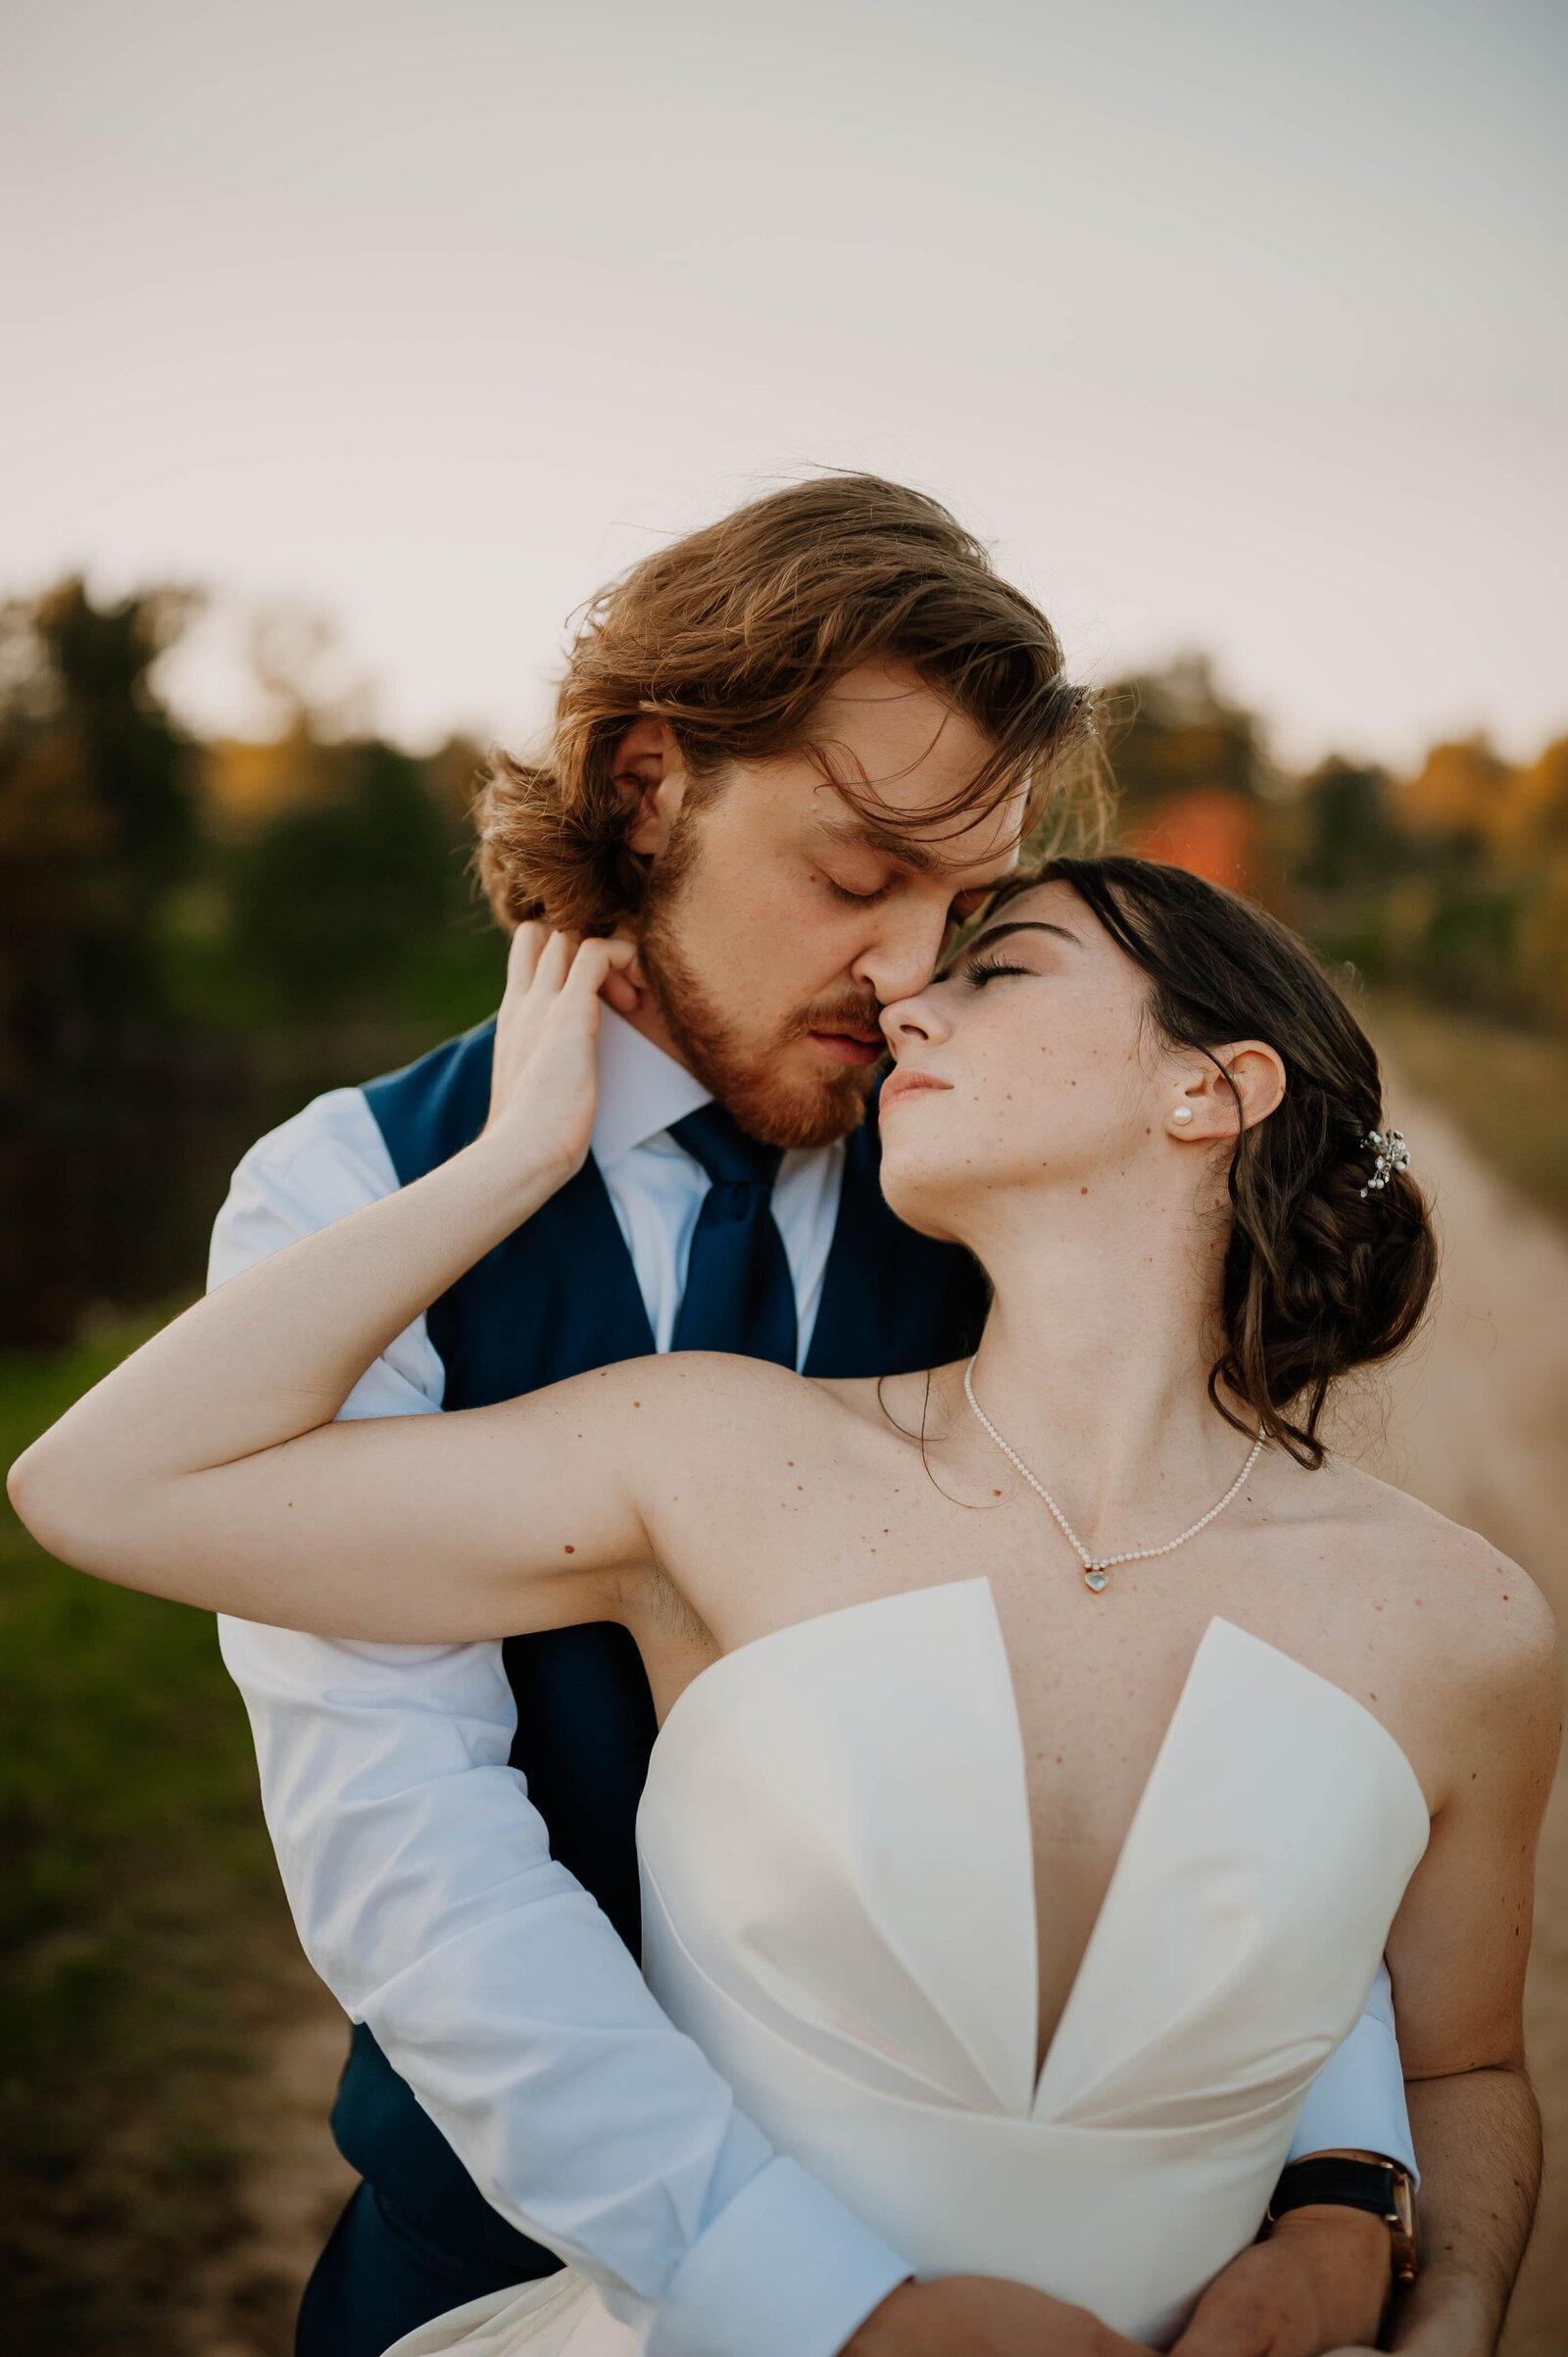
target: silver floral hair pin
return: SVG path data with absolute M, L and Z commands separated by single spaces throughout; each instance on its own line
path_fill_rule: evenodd
M 1411 1159 L 1402 1133 L 1395 1128 L 1385 1133 L 1372 1129 L 1361 1141 L 1363 1148 L 1373 1151 L 1375 1156 L 1374 1171 L 1360 1193 L 1363 1200 L 1370 1192 L 1384 1189 L 1393 1175 L 1409 1167 Z

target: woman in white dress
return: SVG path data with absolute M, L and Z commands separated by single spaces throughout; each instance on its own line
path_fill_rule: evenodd
M 642 1647 L 662 1724 L 639 1822 L 649 1980 L 765 2131 L 932 2275 L 975 2273 L 1028 2283 L 1145 2345 L 1169 2346 L 1206 2281 L 1255 2234 L 1310 2079 L 1356 2019 L 1387 1949 L 1418 2141 L 1440 2200 L 1444 2153 L 1482 2117 L 1530 2145 L 1518 2026 L 1535 1839 L 1555 1751 L 1557 1692 L 1551 1621 L 1529 1580 L 1486 1544 L 1325 1453 L 1319 1421 L 1333 1382 L 1398 1348 L 1418 1324 L 1435 1266 L 1426 1209 L 1382 1116 L 1374 1055 L 1298 942 L 1249 905 L 1167 867 L 1061 861 L 1001 899 L 950 974 L 882 1016 L 896 1067 L 880 1098 L 886 1194 L 906 1221 L 976 1252 L 996 1299 L 974 1362 L 883 1382 L 813 1383 L 757 1361 L 692 1354 L 627 1363 L 482 1412 L 334 1424 L 353 1382 L 408 1322 L 566 1180 L 588 1151 L 599 989 L 623 945 L 517 935 L 484 1135 L 429 1176 L 220 1287 L 86 1397 L 13 1471 L 18 1508 L 49 1547 L 97 1575 L 262 1621 L 380 1641 L 458 1641 L 614 1618 Z M 596 2357 L 636 2343 L 571 2268 L 425 2327 L 399 2349 Z M 1475 2268 L 1497 2317 L 1528 2228 L 1529 2185 Z

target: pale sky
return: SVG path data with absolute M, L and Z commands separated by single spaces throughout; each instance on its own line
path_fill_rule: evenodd
M 536 724 L 570 609 L 655 541 L 817 462 L 906 477 L 949 501 L 1058 621 L 1076 668 L 1094 678 L 1199 646 L 1297 761 L 1335 747 L 1406 762 L 1434 736 L 1484 729 L 1518 756 L 1568 728 L 1564 116 L 1568 14 L 1555 0 L 792 0 L 792 5 L 491 0 L 8 0 L 0 34 L 0 218 L 5 223 L 0 593 L 28 593 L 74 566 L 107 593 L 165 578 L 211 586 L 215 614 L 172 680 L 201 725 L 264 727 L 235 655 L 254 608 L 296 603 L 330 615 L 385 727 L 415 743 L 458 726 L 514 739 Z

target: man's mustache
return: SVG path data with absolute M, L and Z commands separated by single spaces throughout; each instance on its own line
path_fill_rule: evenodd
M 795 1036 L 805 1036 L 812 1032 L 845 1033 L 861 1036 L 880 1035 L 881 1003 L 847 994 L 814 1002 L 797 1016 L 794 1028 Z

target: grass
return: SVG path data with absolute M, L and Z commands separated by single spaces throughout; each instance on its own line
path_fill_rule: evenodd
M 260 1813 L 248 1729 L 207 1616 L 90 1581 L 49 1558 L 0 1502 L 0 2254 L 12 2355 L 171 2357 L 179 2292 L 192 2270 L 239 2231 L 234 2101 L 252 2044 L 276 2008 L 279 1964 L 293 1942 Z M 59 1354 L 0 1358 L 0 1462 L 10 1458 L 160 1320 L 149 1318 Z
M 1368 998 L 1369 1028 L 1415 1089 L 1448 1111 L 1486 1160 L 1543 1209 L 1568 1224 L 1568 1041 L 1550 1035 L 1512 1028 L 1484 1017 L 1439 1008 L 1419 1000 L 1379 993 Z

